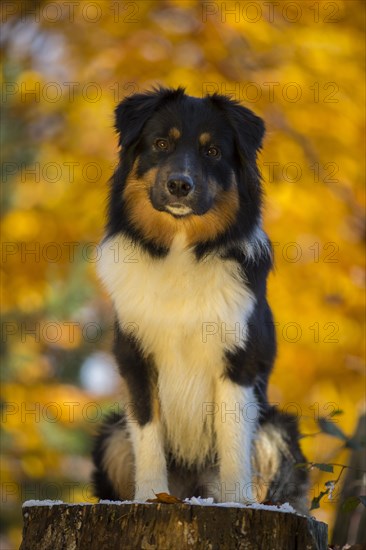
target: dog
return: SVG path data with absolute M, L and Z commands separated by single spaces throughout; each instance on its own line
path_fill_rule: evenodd
M 295 465 L 306 461 L 300 449 L 297 420 L 269 404 L 267 396 L 268 379 L 276 356 L 276 341 L 272 314 L 266 298 L 266 281 L 273 264 L 271 242 L 261 227 L 262 185 L 257 162 L 265 131 L 263 120 L 236 101 L 217 93 L 200 98 L 188 96 L 182 87 L 176 89 L 160 88 L 126 97 L 115 110 L 115 126 L 119 137 L 120 161 L 111 182 L 107 227 L 98 268 L 99 275 L 113 302 L 116 314 L 114 352 L 127 392 L 127 409 L 109 416 L 95 441 L 93 479 L 96 495 L 101 499 L 146 501 L 159 493 L 169 493 L 181 498 L 196 496 L 213 497 L 217 502 L 232 501 L 245 503 L 258 501 L 289 502 L 298 512 L 306 513 L 307 472 Z

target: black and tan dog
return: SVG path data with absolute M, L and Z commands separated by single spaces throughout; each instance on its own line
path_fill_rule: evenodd
M 299 512 L 306 509 L 307 476 L 303 470 L 294 468 L 295 463 L 305 461 L 299 446 L 296 420 L 271 407 L 267 400 L 267 382 L 274 361 L 276 348 L 272 316 L 266 298 L 266 280 L 272 265 L 271 244 L 261 225 L 262 190 L 256 159 L 264 133 L 264 123 L 254 113 L 224 96 L 214 95 L 200 99 L 186 95 L 183 89 L 161 89 L 126 98 L 116 109 L 116 124 L 121 146 L 120 163 L 112 181 L 106 237 L 103 242 L 99 274 L 113 301 L 117 317 L 114 352 L 128 391 L 129 415 L 114 415 L 106 421 L 97 440 L 94 452 L 96 493 L 100 498 L 145 500 L 160 492 L 169 492 L 179 497 L 212 496 L 219 501 L 250 502 L 254 500 L 289 501 Z

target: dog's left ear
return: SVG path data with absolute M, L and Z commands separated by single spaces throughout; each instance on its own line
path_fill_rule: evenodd
M 237 102 L 225 96 L 217 94 L 213 94 L 212 96 L 208 96 L 209 100 L 221 110 L 225 113 L 237 137 L 240 154 L 244 153 L 247 160 L 255 160 L 257 151 L 261 148 L 263 139 L 265 132 L 265 126 L 263 120 L 246 107 L 244 107 Z

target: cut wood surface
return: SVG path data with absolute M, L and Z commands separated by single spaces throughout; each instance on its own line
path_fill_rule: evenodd
M 118 503 L 80 504 L 73 505 L 64 503 L 49 505 L 28 505 L 23 508 L 24 528 L 21 550 L 136 550 L 140 549 L 159 550 L 183 550 L 187 549 L 234 550 L 327 550 L 327 525 L 313 519 L 291 513 L 263 509 L 220 506 L 203 506 L 187 504 L 158 504 Z

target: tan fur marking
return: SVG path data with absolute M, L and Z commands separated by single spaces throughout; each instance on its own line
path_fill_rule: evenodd
M 158 244 L 162 246 L 169 247 L 176 233 L 175 220 L 171 215 L 165 212 L 158 212 L 152 205 L 149 196 L 149 189 L 154 183 L 156 175 L 157 169 L 153 168 L 145 174 L 144 178 L 138 179 L 136 176 L 135 166 L 126 182 L 126 186 L 124 190 L 124 198 L 127 204 L 127 210 L 130 221 L 136 228 L 140 230 L 147 239 L 153 240 Z
M 201 146 L 207 145 L 210 143 L 212 138 L 211 137 L 210 133 L 206 132 L 205 132 L 201 134 L 200 134 L 199 138 L 199 142 Z
M 134 459 L 132 446 L 125 428 L 114 428 L 107 440 L 105 442 L 105 451 L 103 457 L 103 466 L 107 473 L 109 479 L 117 492 L 119 497 L 123 500 L 133 499 L 134 495 L 134 486 L 133 479 Z
M 149 196 L 149 189 L 154 183 L 156 175 L 156 168 L 152 169 L 145 174 L 144 178 L 138 179 L 136 175 L 135 165 L 127 180 L 123 195 L 128 207 L 127 209 L 130 221 L 136 228 L 140 230 L 147 239 L 152 240 L 161 246 L 169 248 L 176 234 L 182 231 L 186 233 L 188 246 L 192 246 L 199 242 L 213 240 L 219 235 L 224 232 L 235 219 L 239 206 L 239 199 L 237 189 L 234 184 L 227 192 L 221 192 L 217 198 L 215 206 L 203 215 L 189 215 L 180 219 L 175 218 L 167 212 L 159 212 L 152 206 Z
M 257 437 L 254 443 L 254 453 L 252 462 L 253 468 L 253 483 L 255 487 L 256 495 L 259 501 L 265 501 L 267 497 L 269 488 L 280 468 L 281 456 L 281 452 L 288 452 L 286 445 L 280 433 L 271 426 L 259 430 Z
M 181 136 L 181 132 L 177 129 L 179 128 L 174 127 L 170 129 L 168 134 L 170 138 L 172 138 L 176 140 L 180 138 Z
M 188 216 L 182 220 L 187 236 L 187 240 L 190 246 L 202 241 L 206 242 L 214 239 L 226 230 L 235 219 L 239 206 L 239 200 L 236 187 L 224 192 L 217 198 L 215 206 L 205 214 L 201 216 Z

